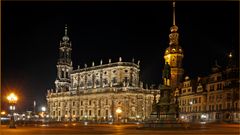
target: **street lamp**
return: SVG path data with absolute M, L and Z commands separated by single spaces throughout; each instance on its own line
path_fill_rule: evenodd
M 66 118 L 64 118 L 67 123 L 68 120 L 68 115 L 66 114 L 63 116 Z
M 191 101 L 188 103 L 191 105 L 194 103 Z
M 119 124 L 119 114 L 123 112 L 122 111 L 119 107 L 116 111 L 117 115 L 117 120 Z
M 2 110 L 1 115 L 5 115 L 6 113 L 7 112 L 3 111 Z
M 190 111 L 189 109 L 190 113 L 190 121 L 194 122 L 192 121 L 194 121 L 194 116 L 192 112 L 193 108 L 192 109 L 193 101 L 191 101 L 189 102 L 190 106 Z
M 43 106 L 41 109 L 43 113 L 44 112 L 46 111 L 46 107 Z
M 15 125 L 14 117 L 13 113 L 14 115 L 16 101 L 18 100 L 17 96 L 13 93 L 11 93 L 11 94 L 7 96 L 7 100 L 9 101 L 9 105 L 11 105 L 9 107 L 11 116 L 9 128 L 16 128 Z
M 135 117 L 137 118 L 137 122 L 141 121 L 140 120 L 140 116 L 138 115 Z
M 43 120 L 44 123 L 45 120 L 46 108 L 47 107 L 43 106 L 41 108 L 42 113 L 41 111 L 41 116 Z

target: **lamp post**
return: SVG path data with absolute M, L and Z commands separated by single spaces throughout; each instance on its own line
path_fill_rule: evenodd
M 65 118 L 66 123 L 68 120 L 68 115 L 66 113 L 64 116 Z
M 17 100 L 18 100 L 17 96 L 13 93 L 11 93 L 11 94 L 7 96 L 7 100 L 9 101 L 9 108 L 11 116 L 9 128 L 16 128 L 14 118 L 15 105 Z
M 43 123 L 45 120 L 45 116 L 46 108 L 47 107 L 43 106 L 41 108 L 42 113 L 41 111 L 41 116 L 43 119 Z
M 44 106 L 42 107 L 41 108 L 42 112 L 45 112 L 46 111 L 46 107 Z
M 190 110 L 190 121 L 193 122 L 194 120 L 194 118 L 192 117 L 194 117 L 192 112 L 193 108 L 192 109 L 193 102 L 191 101 L 189 102 L 190 108 L 189 112 Z
M 119 114 L 123 112 L 122 111 L 119 107 L 116 111 L 117 115 L 117 121 L 119 124 Z

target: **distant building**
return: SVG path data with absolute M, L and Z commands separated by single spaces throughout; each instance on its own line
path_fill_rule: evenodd
M 47 98 L 48 106 L 48 110 L 51 118 L 58 121 L 77 121 L 82 120 L 105 121 L 120 121 L 125 122 L 130 121 L 143 120 L 149 116 L 151 112 L 151 107 L 153 100 L 153 96 L 150 90 L 144 89 L 139 79 L 139 61 L 136 65 L 133 58 L 132 62 L 123 62 L 121 56 L 118 62 L 111 62 L 111 58 L 107 64 L 103 64 L 102 60 L 100 61 L 100 65 L 95 65 L 94 61 L 89 68 L 85 63 L 85 67 L 81 68 L 73 69 L 71 57 L 71 43 L 67 34 L 67 27 L 65 27 L 65 35 L 60 43 L 59 54 L 59 59 L 57 65 L 57 78 L 55 82 L 56 90 L 48 90 Z
M 170 29 L 171 33 L 169 35 L 169 47 L 165 51 L 164 57 L 165 61 L 165 66 L 170 66 L 171 69 L 169 77 L 166 77 L 167 72 L 163 69 L 163 84 L 170 87 L 175 91 L 174 93 L 177 98 L 179 106 L 179 116 L 182 120 L 190 122 L 199 121 L 215 122 L 219 121 L 240 122 L 240 115 L 239 82 L 240 84 L 239 75 L 239 69 L 238 64 L 234 63 L 233 55 L 231 52 L 228 57 L 228 66 L 225 68 L 220 67 L 216 62 L 215 66 L 212 69 L 212 73 L 205 77 L 200 77 L 196 79 L 190 79 L 187 75 L 183 80 L 184 71 L 182 67 L 183 54 L 183 50 L 179 43 L 179 37 L 178 28 L 175 23 L 175 4 L 173 1 L 173 25 Z
M 181 119 L 185 121 L 196 122 L 200 121 L 211 122 L 240 122 L 240 114 L 239 81 L 239 69 L 234 63 L 230 62 L 228 66 L 225 68 L 220 67 L 216 62 L 215 66 L 212 69 L 212 73 L 205 77 L 200 77 L 196 79 L 190 79 L 188 75 L 176 91 L 179 100 L 180 114 Z M 232 58 L 232 54 L 230 54 L 229 61 L 233 61 Z

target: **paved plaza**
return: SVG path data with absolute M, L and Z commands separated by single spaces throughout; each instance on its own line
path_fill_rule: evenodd
M 128 135 L 126 134 L 135 135 L 141 134 L 150 135 L 166 135 L 164 134 L 171 135 L 179 134 L 182 135 L 191 135 L 189 134 L 198 135 L 239 135 L 240 133 L 240 128 L 239 124 L 224 124 L 198 125 L 192 126 L 186 129 L 177 129 L 173 128 L 165 129 L 147 129 L 142 127 L 142 125 L 133 125 L 135 124 L 129 125 L 91 125 L 83 126 L 85 125 L 67 124 L 62 124 L 60 125 L 45 125 L 19 126 L 18 125 L 16 129 L 10 129 L 6 126 L 2 125 L 0 135 L 76 135 L 80 134 L 83 135 L 104 134 L 108 135 L 112 134 L 121 135 Z

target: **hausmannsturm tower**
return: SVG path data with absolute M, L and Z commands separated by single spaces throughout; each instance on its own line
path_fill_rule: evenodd
M 184 56 L 183 53 L 183 51 L 180 45 L 179 44 L 179 37 L 178 28 L 175 23 L 175 2 L 173 2 L 173 25 L 170 29 L 171 33 L 170 32 L 169 37 L 170 43 L 169 41 L 169 46 L 166 50 L 164 55 L 165 63 L 165 64 L 169 64 L 169 65 L 171 69 L 170 74 L 171 72 L 170 81 L 171 82 L 164 82 L 165 85 L 170 86 L 174 89 L 177 87 L 181 80 L 183 75 L 184 71 L 182 67 L 182 60 Z

